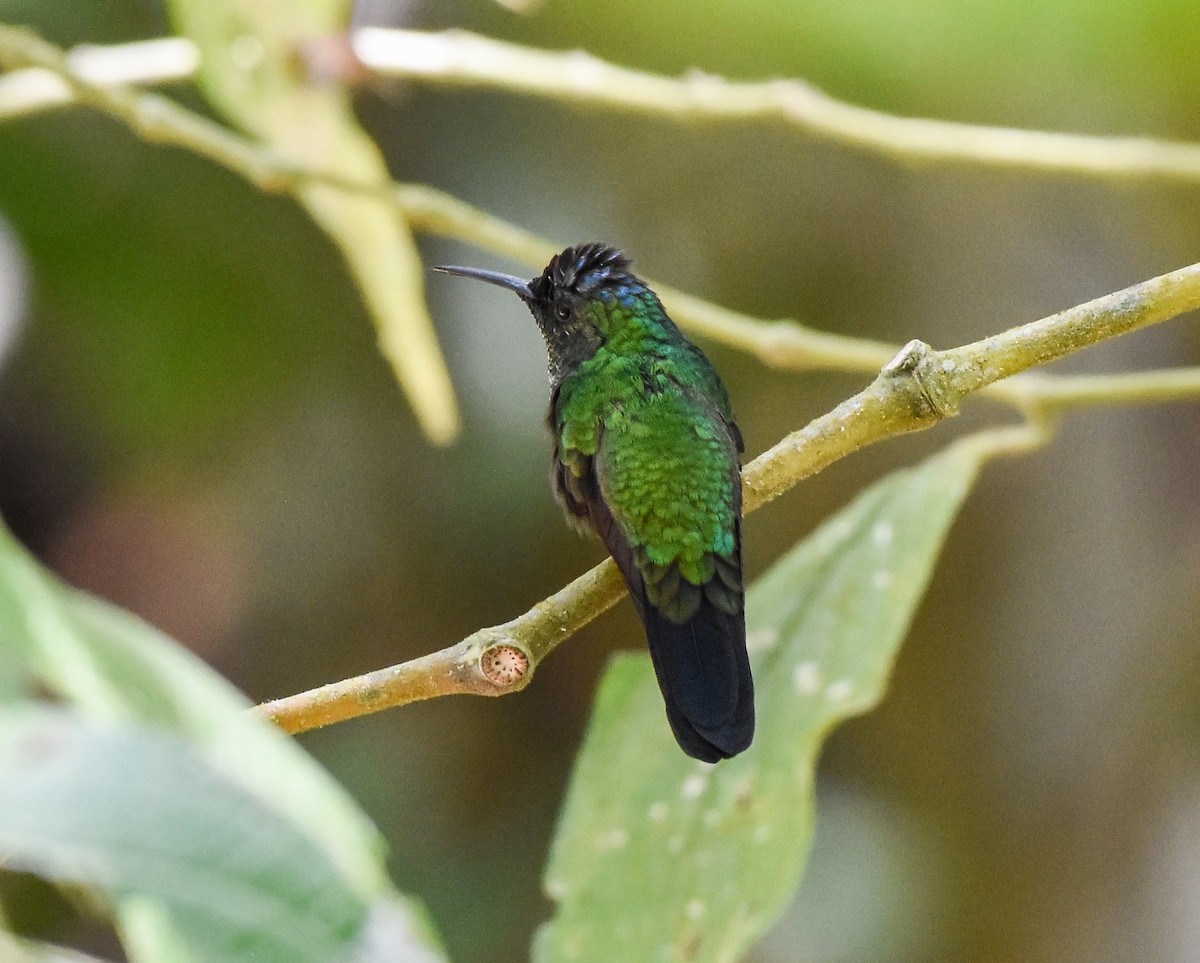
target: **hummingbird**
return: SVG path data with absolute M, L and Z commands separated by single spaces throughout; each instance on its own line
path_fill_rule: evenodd
M 754 733 L 753 682 L 746 648 L 742 569 L 740 457 L 745 448 L 724 385 L 707 357 L 683 335 L 647 284 L 630 271 L 630 261 L 617 249 L 594 242 L 568 247 L 553 257 L 540 275 L 530 280 L 471 267 L 439 266 L 433 270 L 483 281 L 515 292 L 531 311 L 547 346 L 550 398 L 547 422 L 553 438 L 552 484 L 569 522 L 598 534 L 617 564 L 642 621 L 670 727 L 684 753 L 711 764 L 747 749 Z

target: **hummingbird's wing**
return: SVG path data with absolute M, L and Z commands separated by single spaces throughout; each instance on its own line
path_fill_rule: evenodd
M 567 511 L 591 522 L 621 570 L 646 629 L 650 652 L 672 728 L 681 747 L 693 757 L 710 762 L 734 755 L 750 744 L 754 729 L 753 686 L 745 644 L 744 609 L 741 578 L 739 438 L 724 418 L 681 390 L 669 390 L 646 397 L 644 405 L 630 406 L 602 428 L 594 456 L 559 447 L 554 484 Z

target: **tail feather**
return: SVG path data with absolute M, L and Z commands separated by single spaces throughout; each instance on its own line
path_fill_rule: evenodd
M 716 556 L 714 575 L 704 587 L 693 586 L 696 598 L 678 608 L 691 610 L 691 601 L 696 601 L 696 609 L 680 622 L 671 619 L 648 599 L 646 582 L 630 544 L 598 490 L 593 469 L 578 478 L 556 457 L 556 489 L 568 510 L 578 517 L 587 517 L 618 565 L 643 623 L 655 672 L 665 703 L 668 721 L 680 747 L 690 756 L 710 764 L 734 756 L 750 746 L 755 726 L 753 681 L 746 647 L 740 549 L 731 560 Z M 740 547 L 740 489 L 734 505 L 738 519 L 735 543 Z M 657 582 L 657 591 L 663 593 L 663 579 L 679 577 L 676 565 Z
M 674 623 L 646 601 L 641 606 L 650 653 L 665 704 L 668 720 L 680 746 L 687 754 L 708 763 L 736 755 L 748 747 L 753 739 L 755 721 L 752 677 L 745 642 L 744 618 L 719 610 L 705 597 L 695 615 L 684 623 Z

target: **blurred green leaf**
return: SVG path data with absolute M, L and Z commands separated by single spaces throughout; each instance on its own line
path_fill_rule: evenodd
M 376 918 L 391 931 L 409 933 L 415 944 L 438 945 L 420 905 L 403 903 L 384 873 L 381 841 L 378 833 L 347 793 L 310 757 L 278 729 L 248 712 L 249 702 L 203 662 L 134 616 L 61 584 L 45 570 L 0 525 L 0 662 L 11 660 L 39 684 L 82 708 L 90 717 L 110 721 L 138 721 L 176 728 L 197 743 L 211 762 L 302 831 L 338 867 L 356 894 L 375 908 Z M 139 912 L 136 920 L 124 920 L 131 937 L 144 936 L 150 945 L 170 938 L 154 920 Z M 147 950 L 142 959 L 156 956 Z
M 317 846 L 290 823 L 211 766 L 180 737 L 142 727 L 89 725 L 63 711 L 26 709 L 0 713 L 0 848 L 8 865 L 57 881 L 93 885 L 110 894 L 146 894 L 165 905 L 198 961 L 217 963 L 322 963 L 359 957 L 369 907 Z
M 175 925 L 167 907 L 153 898 L 130 893 L 121 899 L 119 907 L 119 926 L 122 945 L 131 963 L 194 963 L 194 959 L 188 948 L 184 937 Z
M 537 935 L 535 958 L 538 962 L 632 960 L 732 961 L 739 959 L 787 905 L 799 881 L 811 837 L 814 768 L 821 741 L 837 722 L 871 707 L 881 697 L 894 656 L 920 600 L 946 534 L 978 470 L 985 449 L 964 444 L 873 486 L 789 553 L 755 584 L 747 597 L 748 627 L 755 671 L 759 720 L 756 741 L 746 753 L 712 767 L 683 756 L 670 734 L 647 655 L 618 657 L 605 677 L 564 808 L 546 875 L 546 890 L 558 904 L 556 915 Z
M 8 651 L 0 644 L 0 704 L 11 701 L 17 701 L 25 694 L 28 688 L 28 680 L 25 670 Z
M 252 704 L 202 661 L 135 616 L 62 584 L 42 567 L 0 525 L 0 653 L 24 668 L 38 683 L 84 709 L 91 716 L 104 719 L 145 721 L 180 729 L 204 746 L 215 759 L 326 845 L 366 890 L 381 887 L 381 840 L 350 797 L 285 734 L 245 712 Z
M 343 39 L 350 5 L 342 0 L 241 0 L 171 0 L 168 6 L 177 29 L 198 44 L 203 58 L 198 84 L 211 103 L 234 122 L 260 138 L 282 157 L 359 182 L 386 184 L 391 181 L 385 162 L 371 139 L 360 129 L 345 91 L 338 80 L 313 76 L 323 65 L 330 74 L 353 69 L 352 56 Z M 297 196 L 342 252 L 376 324 L 381 350 L 393 367 L 429 439 L 446 444 L 459 432 L 458 412 L 450 379 L 425 305 L 422 263 L 406 223 L 392 204 L 311 183 L 298 189 Z

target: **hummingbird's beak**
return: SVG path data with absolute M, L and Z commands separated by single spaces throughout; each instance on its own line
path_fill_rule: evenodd
M 433 271 L 475 279 L 511 290 L 524 300 L 529 301 L 532 297 L 527 280 L 514 276 L 486 270 L 469 267 L 439 265 L 432 267 Z

